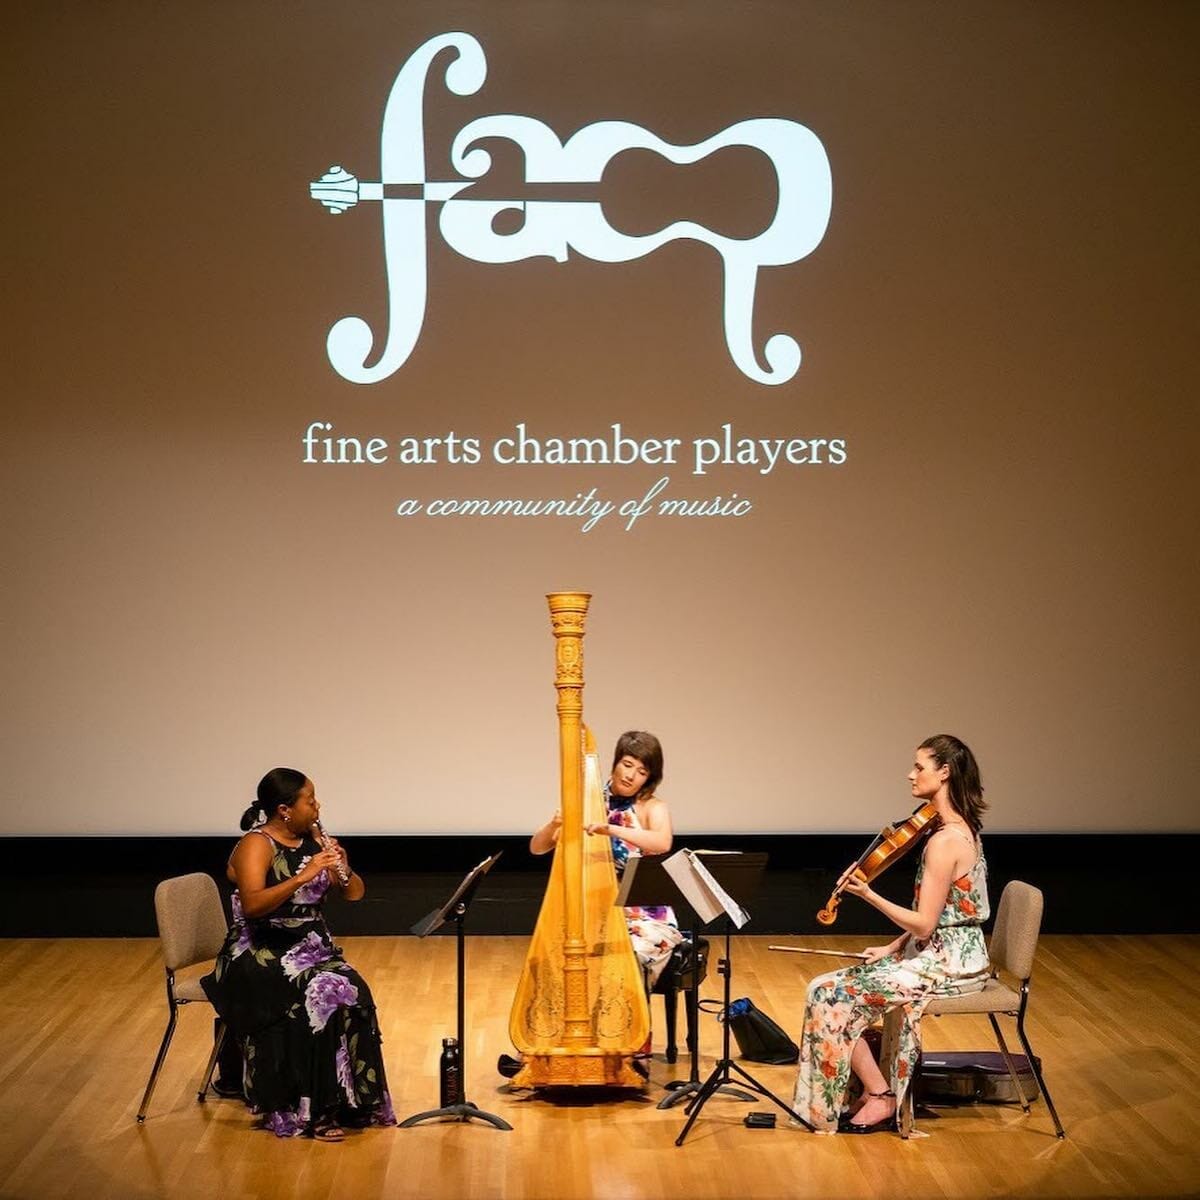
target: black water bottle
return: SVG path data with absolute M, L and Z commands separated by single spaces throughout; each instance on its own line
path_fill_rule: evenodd
M 440 1061 L 440 1107 L 446 1108 L 461 1104 L 463 1095 L 460 1047 L 456 1038 L 444 1038 Z

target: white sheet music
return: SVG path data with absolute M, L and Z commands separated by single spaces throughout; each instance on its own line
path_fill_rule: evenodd
M 689 849 L 683 849 L 664 861 L 663 866 L 688 901 L 702 923 L 707 923 L 724 914 L 729 916 L 737 928 L 742 928 L 749 920 L 749 913 L 728 895 L 706 867 L 697 853 Z

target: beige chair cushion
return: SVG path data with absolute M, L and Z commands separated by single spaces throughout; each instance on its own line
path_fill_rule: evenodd
M 174 992 L 176 999 L 180 1001 L 194 1001 L 209 1002 L 207 997 L 200 985 L 200 978 L 212 971 L 213 963 L 211 962 L 203 966 L 176 974 Z
M 960 1013 L 1016 1012 L 1020 1004 L 1020 994 L 996 979 L 989 979 L 981 991 L 969 994 L 933 999 L 925 1010 L 926 1014 L 937 1015 Z
M 1009 881 L 1001 895 L 990 945 L 990 956 L 994 969 L 1008 972 L 1020 979 L 1028 979 L 1032 972 L 1043 909 L 1043 896 L 1039 889 L 1019 881 Z M 934 999 L 925 1010 L 931 1014 L 1016 1012 L 1020 1005 L 1020 993 L 993 977 L 980 992 Z

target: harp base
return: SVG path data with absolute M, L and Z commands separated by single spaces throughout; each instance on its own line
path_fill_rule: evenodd
M 598 1048 L 556 1049 L 545 1052 L 522 1053 L 522 1069 L 512 1080 L 513 1087 L 568 1087 L 577 1086 L 622 1087 L 644 1089 L 647 1085 L 647 1078 L 633 1067 L 633 1054 L 607 1051 Z

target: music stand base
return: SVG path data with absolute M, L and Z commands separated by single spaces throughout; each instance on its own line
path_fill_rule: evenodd
M 685 1110 L 690 1116 L 675 1142 L 676 1147 L 681 1146 L 707 1100 L 731 1083 L 730 1071 L 736 1071 L 745 1082 L 738 1085 L 751 1089 L 760 1096 L 770 1100 L 796 1121 L 807 1128 L 812 1128 L 791 1108 L 731 1059 L 724 1059 L 717 1063 L 712 1072 Z M 750 1101 L 755 1098 L 746 1096 Z
M 459 1122 L 468 1122 L 472 1120 L 480 1120 L 489 1123 L 499 1130 L 511 1131 L 513 1127 L 501 1117 L 481 1110 L 471 1102 L 465 1101 L 458 1104 L 418 1113 L 400 1122 L 398 1128 L 410 1128 L 429 1120 L 444 1118 Z
M 465 1055 L 465 941 L 464 926 L 467 910 L 483 877 L 499 857 L 499 852 L 486 859 L 466 875 L 450 899 L 440 908 L 430 913 L 412 928 L 414 935 L 424 938 L 438 929 L 448 920 L 453 920 L 455 927 L 456 957 L 457 1042 L 460 1056 L 459 1067 L 461 1082 L 466 1080 Z M 460 1103 L 422 1112 L 408 1118 L 399 1124 L 399 1128 L 410 1128 L 428 1120 L 443 1119 L 463 1123 L 479 1120 L 489 1123 L 499 1130 L 512 1131 L 512 1126 L 500 1117 L 484 1111 L 465 1099 Z
M 688 1080 L 676 1080 L 664 1085 L 668 1090 L 668 1095 L 662 1098 L 656 1105 L 656 1109 L 665 1110 L 687 1102 L 701 1091 L 704 1085 L 700 1081 Z M 713 1092 L 723 1093 L 747 1102 L 753 1102 L 758 1098 L 729 1084 L 719 1084 Z

